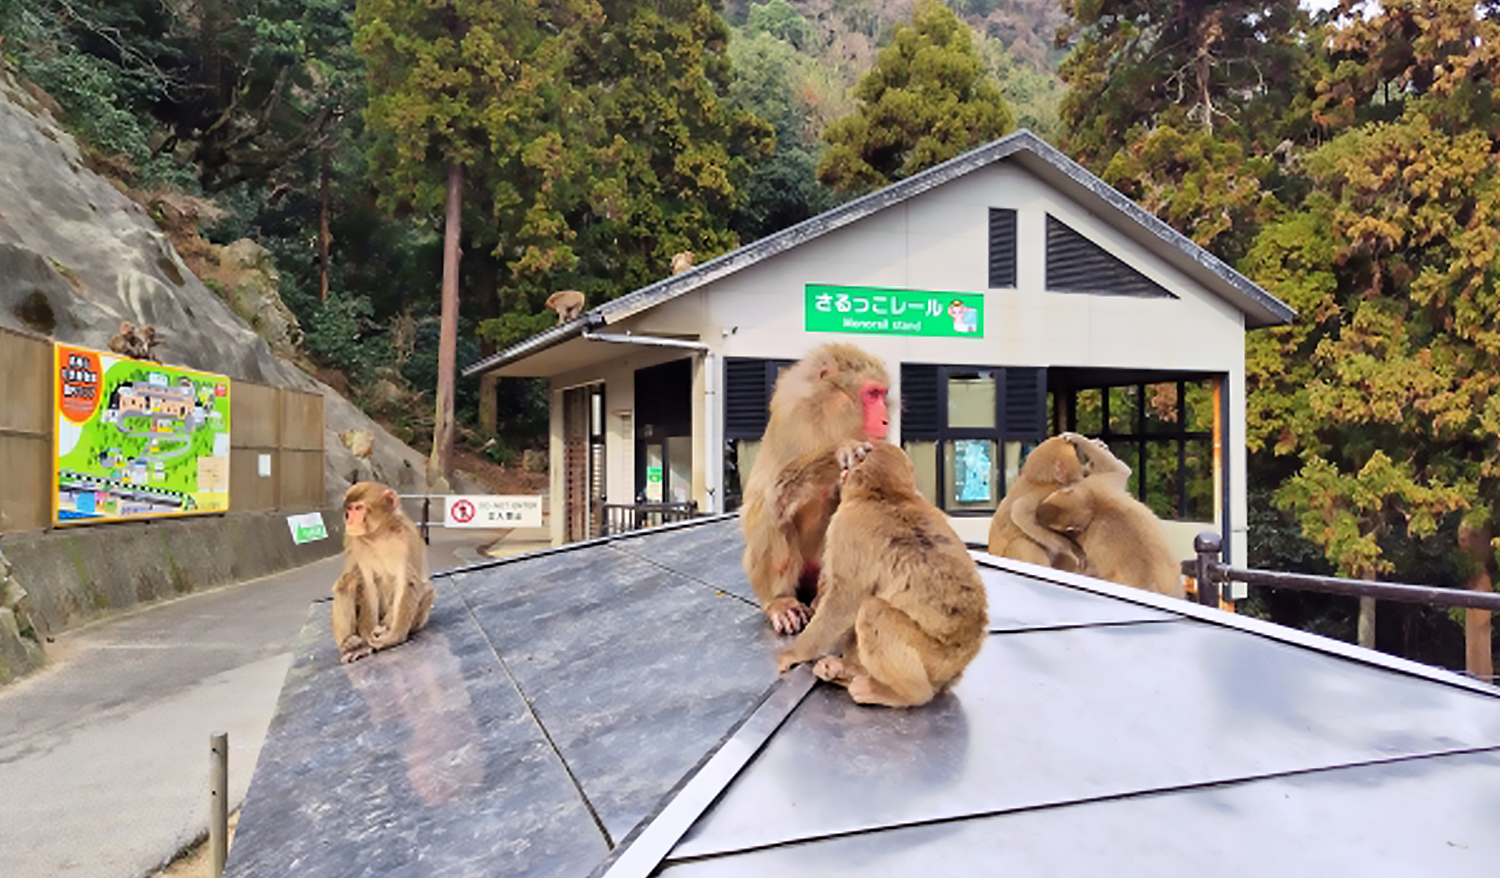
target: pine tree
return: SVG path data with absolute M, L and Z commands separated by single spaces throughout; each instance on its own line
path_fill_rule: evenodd
M 828 145 L 819 163 L 819 178 L 826 185 L 850 194 L 872 190 L 912 175 L 1005 134 L 1012 127 L 1012 114 L 974 46 L 972 30 L 946 7 L 932 0 L 921 0 L 910 24 L 897 29 L 891 44 L 881 51 L 875 67 L 856 85 L 857 111 L 831 124 L 823 135 Z

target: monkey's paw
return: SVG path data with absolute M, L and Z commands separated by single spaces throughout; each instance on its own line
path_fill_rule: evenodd
M 778 666 L 778 674 L 784 674 L 792 668 L 806 661 L 794 648 L 788 648 L 781 651 L 778 655 L 777 668 Z
M 866 458 L 873 448 L 872 443 L 868 442 L 851 441 L 843 443 L 836 449 L 836 458 L 844 474 Z
M 825 656 L 816 663 L 813 669 L 814 675 L 820 679 L 842 685 L 849 683 L 849 675 L 848 670 L 842 659 L 836 656 Z
M 1065 572 L 1076 573 L 1083 573 L 1087 565 L 1085 560 L 1072 550 L 1068 550 L 1058 554 L 1051 564 L 1054 568 Z
M 372 648 L 361 638 L 357 635 L 349 635 L 340 646 L 341 656 L 339 660 L 343 663 L 351 663 L 369 655 L 373 652 Z
M 802 630 L 812 615 L 812 609 L 793 597 L 776 598 L 766 607 L 765 612 L 773 628 L 778 634 L 785 635 L 796 634 Z

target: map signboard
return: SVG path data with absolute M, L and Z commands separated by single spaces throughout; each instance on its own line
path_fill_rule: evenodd
M 54 344 L 55 473 L 54 522 L 62 525 L 223 512 L 229 507 L 230 378 L 65 344 Z

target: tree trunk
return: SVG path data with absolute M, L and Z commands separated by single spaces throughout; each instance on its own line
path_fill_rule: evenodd
M 433 444 L 428 469 L 429 489 L 441 492 L 450 491 L 454 440 L 454 397 L 458 299 L 458 277 L 460 254 L 461 194 L 463 179 L 463 166 L 451 161 L 448 168 L 443 271 L 441 293 L 441 315 L 438 360 L 438 374 Z
M 1479 679 L 1491 680 L 1494 674 L 1491 612 L 1466 608 L 1465 615 L 1466 671 Z M 1476 528 L 1460 527 L 1458 539 L 1461 550 L 1471 563 L 1468 587 L 1472 591 L 1489 593 L 1493 590 L 1490 568 L 1490 562 L 1494 554 L 1491 545 L 1491 528 L 1487 525 Z
M 321 155 L 320 172 L 320 211 L 319 234 L 320 284 L 320 300 L 326 303 L 329 292 L 330 247 L 331 241 L 329 210 L 329 172 L 327 151 Z
M 1358 644 L 1363 647 L 1375 649 L 1376 600 L 1371 597 L 1359 597 L 1359 612 L 1357 634 Z

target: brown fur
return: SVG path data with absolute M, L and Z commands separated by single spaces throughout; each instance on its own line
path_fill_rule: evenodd
M 1082 547 L 1088 561 L 1087 573 L 1106 580 L 1180 598 L 1186 596 L 1179 563 L 1172 555 L 1159 520 L 1149 507 L 1132 497 L 1108 475 L 1092 475 L 1075 484 L 1053 492 L 1036 507 L 1037 518 L 1043 525 L 1072 534 Z
M 343 662 L 352 662 L 375 651 L 398 645 L 426 625 L 435 594 L 426 572 L 425 547 L 415 526 L 400 509 L 395 491 L 378 482 L 361 482 L 352 486 L 345 495 L 345 568 L 333 588 L 332 630 Z
M 1123 481 L 1130 473 L 1130 468 L 1109 453 L 1103 443 L 1075 433 L 1063 433 L 1045 440 L 1028 455 L 1014 484 L 1009 487 L 991 522 L 988 545 L 990 554 L 1071 571 L 1080 571 L 1085 566 L 1080 549 L 1070 538 L 1039 525 L 1035 516 L 1036 505 L 1051 492 L 1079 481 L 1096 470 Z
M 694 255 L 693 251 L 682 251 L 673 256 L 671 262 L 671 273 L 675 275 L 686 271 L 693 266 Z
M 988 631 L 986 591 L 973 560 L 941 511 L 919 494 L 911 462 L 897 446 L 877 442 L 860 461 L 841 449 L 841 462 L 848 466 L 840 503 L 829 524 L 818 606 L 808 626 L 778 660 L 780 671 L 838 650 L 843 654 L 824 658 L 813 669 L 820 678 L 847 686 L 854 701 L 895 707 L 920 706 L 955 681 L 978 652 Z
M 834 344 L 817 348 L 785 372 L 777 383 L 770 405 L 770 417 L 759 453 L 745 483 L 741 522 L 745 537 L 744 569 L 774 630 L 785 635 L 798 632 L 812 612 L 798 593 L 799 582 L 815 586 L 815 570 L 823 551 L 824 532 L 838 502 L 839 467 L 834 453 L 843 442 L 867 440 L 865 410 L 860 400 L 862 388 L 872 381 L 883 389 L 890 385 L 883 363 L 854 346 Z
M 546 308 L 553 310 L 558 314 L 558 325 L 577 318 L 582 312 L 585 302 L 585 297 L 582 292 L 575 290 L 565 290 L 555 292 L 548 297 L 544 304 Z

